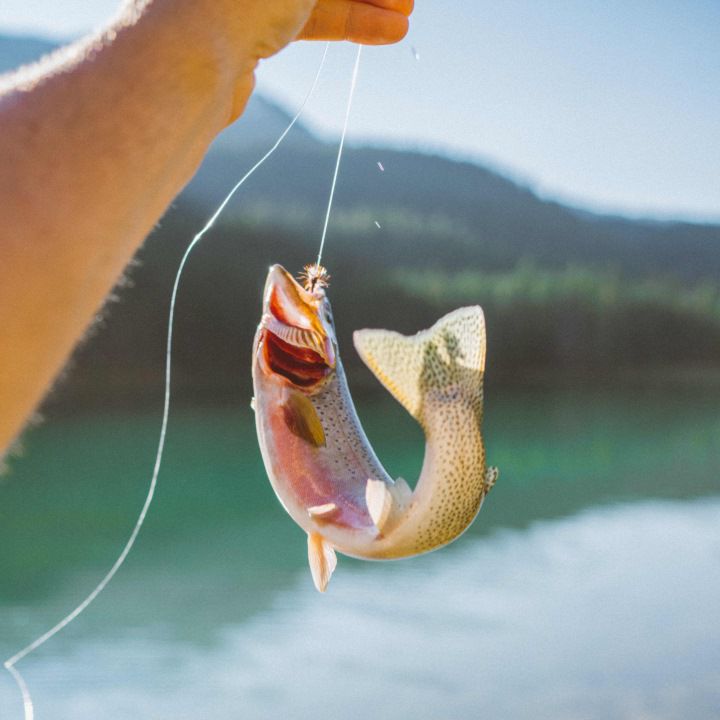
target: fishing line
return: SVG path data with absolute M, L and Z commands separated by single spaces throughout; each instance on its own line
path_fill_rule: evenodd
M 339 145 L 338 153 L 333 177 L 330 194 L 316 265 L 320 266 L 326 238 L 334 197 L 348 127 L 352 104 L 356 87 L 359 67 L 362 51 L 362 45 L 358 45 L 352 76 L 343 129 Z
M 144 522 L 154 496 L 163 455 L 169 416 L 172 344 L 175 309 L 178 290 L 181 277 L 190 253 L 211 228 L 237 191 L 246 181 L 276 150 L 299 119 L 316 88 L 331 44 L 327 43 L 311 87 L 297 112 L 287 127 L 270 149 L 235 185 L 203 228 L 196 234 L 183 255 L 176 275 L 171 295 L 169 313 L 165 363 L 164 403 L 159 442 L 150 484 L 145 501 L 129 538 L 120 554 L 110 569 L 91 593 L 69 614 L 49 630 L 2 664 L 12 676 L 22 695 L 25 720 L 33 720 L 34 716 L 33 702 L 28 688 L 22 676 L 15 666 L 18 662 L 45 643 L 75 620 L 97 597 L 105 588 L 125 561 L 133 546 Z

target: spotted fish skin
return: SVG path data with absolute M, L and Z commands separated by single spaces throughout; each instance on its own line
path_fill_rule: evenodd
M 385 386 L 422 426 L 426 440 L 424 463 L 416 488 L 400 522 L 382 544 L 382 557 L 402 557 L 434 550 L 456 539 L 474 520 L 487 493 L 494 483 L 498 471 L 486 469 L 486 456 L 482 433 L 483 409 L 483 382 L 485 362 L 485 327 L 482 309 L 477 306 L 462 308 L 443 317 L 430 329 L 409 337 L 385 330 L 362 330 L 354 333 L 354 343 L 362 359 Z
M 263 317 L 257 331 L 253 351 L 254 402 L 259 443 L 270 481 L 283 507 L 307 533 L 310 566 L 318 590 L 324 590 L 335 565 L 334 551 L 364 559 L 396 559 L 431 551 L 456 539 L 473 521 L 498 472 L 487 468 L 482 434 L 485 331 L 483 312 L 479 307 L 461 308 L 438 321 L 432 328 L 410 337 L 385 330 L 360 330 L 354 334 L 354 346 L 373 373 L 422 426 L 427 441 L 422 471 L 413 492 L 403 480 L 394 481 L 383 468 L 365 435 L 351 399 L 338 351 L 329 302 L 323 287 L 303 290 L 281 266 L 271 267 L 264 292 Z

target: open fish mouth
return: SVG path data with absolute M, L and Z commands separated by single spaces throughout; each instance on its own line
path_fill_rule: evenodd
M 322 291 L 311 293 L 303 288 L 278 264 L 270 269 L 266 285 L 264 309 L 261 325 L 263 332 L 262 352 L 269 371 L 284 377 L 296 386 L 308 388 L 322 381 L 335 368 L 335 351 L 330 331 L 323 318 L 324 295 Z
M 283 324 L 270 314 L 263 316 L 264 337 L 263 348 L 265 361 L 272 372 L 283 376 L 295 385 L 302 387 L 312 386 L 326 377 L 333 367 L 325 358 L 323 348 L 323 340 L 314 332 Z

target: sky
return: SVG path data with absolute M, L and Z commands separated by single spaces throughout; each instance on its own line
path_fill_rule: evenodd
M 540 195 L 594 210 L 637 216 L 720 221 L 720 0 L 507 0 L 417 0 L 409 37 L 397 46 L 364 50 L 348 140 L 422 149 L 483 162 L 532 187 Z M 69 39 L 105 22 L 115 12 L 118 0 L 1 0 L 0 32 L 22 32 Z M 322 53 L 322 45 L 302 42 L 263 64 L 258 73 L 258 89 L 294 113 L 310 85 Z M 342 125 L 354 53 L 348 43 L 333 46 L 320 85 L 303 118 L 318 134 L 335 139 Z

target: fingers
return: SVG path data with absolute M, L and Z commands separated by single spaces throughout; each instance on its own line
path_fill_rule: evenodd
M 391 10 L 402 13 L 406 16 L 410 16 L 414 7 L 414 0 L 355 0 L 368 4 L 376 6 L 376 7 Z
M 319 0 L 310 18 L 296 39 L 317 40 L 347 40 L 358 43 L 372 45 L 390 44 L 400 41 L 407 33 L 409 25 L 408 17 L 413 9 L 413 0 Z

